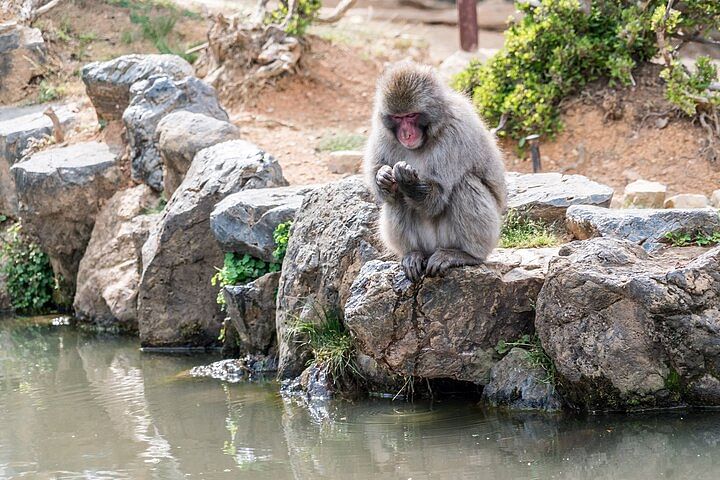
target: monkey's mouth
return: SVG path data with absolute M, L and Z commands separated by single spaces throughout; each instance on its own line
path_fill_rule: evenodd
M 411 150 L 419 148 L 423 142 L 423 136 L 414 134 L 410 134 L 408 135 L 399 135 L 398 139 L 402 145 L 406 148 Z

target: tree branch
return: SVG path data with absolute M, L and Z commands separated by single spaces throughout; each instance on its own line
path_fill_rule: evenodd
M 357 0 L 342 0 L 336 7 L 328 16 L 322 17 L 318 17 L 315 21 L 319 23 L 334 23 L 340 20 L 345 14 L 348 10 L 354 6 Z
M 64 0 L 53 0 L 42 6 L 36 9 L 32 13 L 32 21 L 36 20 L 40 16 L 46 13 L 55 7 Z

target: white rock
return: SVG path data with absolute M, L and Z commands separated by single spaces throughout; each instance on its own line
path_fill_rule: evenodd
M 712 206 L 716 208 L 720 208 L 720 189 L 713 191 L 710 202 Z
M 698 194 L 680 194 L 671 197 L 665 200 L 664 205 L 665 208 L 706 208 L 709 204 L 708 198 L 704 195 Z
M 648 181 L 640 179 L 633 182 L 627 185 L 624 191 L 623 208 L 663 208 L 667 189 L 667 187 L 661 183 Z
M 363 159 L 363 151 L 349 151 L 339 151 L 331 152 L 327 163 L 329 171 L 336 174 L 355 174 L 360 172 Z

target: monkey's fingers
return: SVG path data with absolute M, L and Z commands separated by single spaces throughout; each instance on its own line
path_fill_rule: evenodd
M 395 178 L 398 183 L 404 183 L 408 184 L 417 182 L 419 179 L 418 172 L 411 166 L 405 162 L 402 161 L 395 164 L 393 168 L 393 174 Z

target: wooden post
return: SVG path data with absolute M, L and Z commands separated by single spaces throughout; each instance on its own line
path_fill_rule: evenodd
M 478 26 L 477 19 L 476 0 L 457 0 L 458 16 L 458 23 L 460 31 L 460 42 L 462 50 L 470 52 L 476 50 L 478 46 Z

